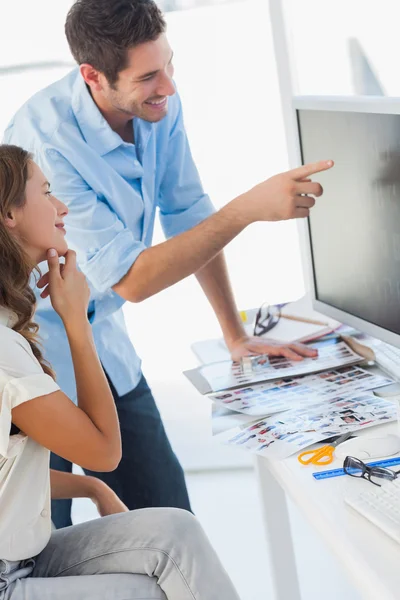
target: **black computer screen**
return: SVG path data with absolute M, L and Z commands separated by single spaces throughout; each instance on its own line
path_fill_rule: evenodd
M 332 158 L 335 162 L 334 168 L 313 178 L 324 186 L 324 195 L 318 199 L 311 213 L 309 221 L 316 299 L 400 335 L 400 115 L 370 114 L 301 109 L 297 111 L 303 163 Z

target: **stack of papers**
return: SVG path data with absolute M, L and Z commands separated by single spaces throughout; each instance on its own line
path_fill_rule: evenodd
M 390 378 L 369 372 L 359 366 L 364 359 L 344 342 L 322 345 L 317 358 L 307 358 L 299 362 L 289 360 L 283 357 L 252 356 L 252 368 L 249 373 L 241 364 L 227 361 L 202 366 L 184 373 L 198 390 L 223 407 L 258 419 L 258 421 L 228 430 L 216 436 L 224 443 L 278 459 L 284 458 L 328 437 L 398 419 L 395 403 L 375 396 L 371 390 L 393 383 Z
M 336 397 L 330 401 L 311 406 L 293 410 L 267 417 L 251 425 L 233 429 L 215 436 L 228 445 L 237 445 L 249 451 L 279 459 L 285 458 L 305 448 L 310 445 L 335 435 L 341 435 L 349 431 L 355 431 L 376 425 L 386 423 L 397 419 L 397 409 L 395 403 L 375 396 L 371 392 L 354 397 Z
M 263 384 L 258 384 L 247 387 L 214 393 L 209 396 L 216 404 L 233 411 L 256 417 L 274 414 L 295 408 L 308 407 L 326 401 L 331 402 L 338 396 L 342 397 L 357 396 L 372 389 L 374 390 L 393 383 L 392 379 L 380 375 L 376 375 L 356 365 L 352 365 L 316 374 L 299 377 L 290 377 Z
M 357 363 L 363 360 L 361 356 L 352 351 L 346 343 L 341 342 L 336 344 L 329 345 L 319 348 L 319 355 L 315 358 L 305 358 L 301 361 L 292 361 L 284 357 L 270 357 L 263 355 L 252 358 L 253 365 L 251 373 L 244 370 L 241 364 L 228 361 L 206 365 L 184 372 L 188 378 L 202 394 L 216 392 L 263 382 L 295 376 L 304 375 L 338 367 Z

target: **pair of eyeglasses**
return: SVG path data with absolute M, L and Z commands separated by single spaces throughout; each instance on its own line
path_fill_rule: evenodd
M 267 303 L 263 303 L 259 309 L 256 316 L 253 333 L 254 336 L 261 336 L 276 326 L 279 321 L 281 314 L 280 309 L 276 306 L 272 306 Z
M 389 481 L 393 481 L 400 475 L 400 471 L 393 471 L 389 469 L 377 466 L 371 467 L 362 462 L 361 460 L 354 457 L 347 456 L 344 461 L 343 468 L 346 474 L 355 477 L 365 479 L 375 485 L 381 486 L 382 479 Z

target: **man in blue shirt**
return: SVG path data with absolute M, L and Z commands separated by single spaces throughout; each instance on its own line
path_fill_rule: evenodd
M 139 302 L 194 273 L 214 308 L 228 346 L 234 359 L 249 353 L 271 352 L 297 359 L 314 353 L 300 345 L 279 346 L 246 336 L 235 305 L 222 252 L 223 247 L 252 222 L 307 216 L 315 201 L 313 196 L 322 194 L 321 186 L 308 179 L 312 174 L 330 167 L 331 163 L 323 162 L 274 177 L 235 199 L 216 213 L 202 186 L 190 153 L 183 122 L 181 104 L 173 80 L 172 52 L 165 35 L 165 21 L 153 0 L 78 0 L 71 8 L 66 24 L 66 33 L 70 48 L 79 68 L 34 96 L 18 111 L 5 133 L 5 142 L 19 145 L 31 151 L 52 184 L 54 193 L 68 206 L 67 237 L 70 247 L 76 251 L 80 267 L 88 278 L 92 291 L 89 309 L 97 349 L 115 399 L 121 425 L 123 459 L 114 473 L 94 474 L 108 483 L 130 509 L 152 506 L 190 507 L 182 470 L 171 448 L 150 390 L 141 372 L 141 363 L 128 337 L 121 308 L 125 301 Z M 60 386 L 72 398 L 77 397 L 71 358 L 62 323 L 45 297 L 38 305 L 37 316 L 47 356 L 51 356 Z M 58 528 L 70 524 L 70 501 L 56 501 L 53 505 L 53 520 Z M 154 221 L 157 207 L 167 241 L 151 248 Z M 52 455 L 52 468 L 71 471 L 71 464 Z

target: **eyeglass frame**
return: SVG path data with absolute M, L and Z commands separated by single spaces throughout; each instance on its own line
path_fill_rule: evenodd
M 264 302 L 260 307 L 257 312 L 253 329 L 253 336 L 259 337 L 263 335 L 272 329 L 277 325 L 279 321 L 281 316 L 281 312 L 279 307 L 275 308 L 276 312 L 272 315 L 270 310 L 271 306 L 268 302 Z M 261 325 L 260 321 L 262 313 L 264 307 L 267 307 L 267 316 L 263 319 L 263 323 L 267 321 L 267 325 Z M 261 330 L 257 331 L 258 328 L 261 328 Z
M 374 481 L 372 481 L 371 476 L 376 476 L 374 477 L 385 479 L 389 481 L 393 481 L 399 477 L 400 471 L 394 471 L 390 469 L 384 467 L 374 466 L 372 467 L 366 464 L 358 458 L 347 455 L 343 463 L 343 469 L 346 474 L 354 478 L 363 479 L 379 487 L 382 485 Z M 350 467 L 345 463 L 351 460 L 356 461 L 361 467 L 362 475 L 356 475 L 348 471 Z

